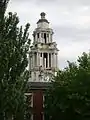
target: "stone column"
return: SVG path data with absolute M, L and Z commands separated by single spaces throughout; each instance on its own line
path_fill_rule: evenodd
M 41 33 L 41 41 L 43 44 L 43 37 L 44 39 L 43 33 Z
M 44 66 L 46 69 L 46 58 L 44 58 Z
M 56 66 L 57 68 L 58 66 L 58 58 L 57 57 L 58 57 L 56 52 Z
M 47 43 L 49 43 L 49 33 L 47 33 Z
M 53 63 L 52 59 L 53 60 L 52 56 L 52 52 L 51 54 L 51 68 L 53 64 L 52 61 Z
M 35 43 L 37 40 L 37 33 L 35 33 Z
M 34 72 L 31 72 L 31 81 L 34 81 L 35 80 L 34 76 Z
M 56 61 L 55 52 L 53 55 L 53 67 L 57 66 L 56 65 Z
M 54 52 L 54 67 L 56 67 L 56 54 Z
M 44 53 L 42 53 L 42 67 L 44 67 L 43 56 L 44 58 Z
M 52 54 L 52 68 L 53 66 L 53 52 Z
M 37 67 L 38 65 L 38 51 L 37 53 Z
M 33 67 L 33 54 L 31 57 L 31 70 Z
M 29 70 L 31 70 L 31 54 L 29 52 L 29 60 L 28 58 L 29 64 Z
M 36 80 L 38 83 L 39 79 L 39 72 L 37 70 L 36 75 Z
M 33 57 L 33 53 L 32 55 L 32 69 L 34 64 Z
M 46 43 L 48 43 L 48 33 L 46 33 Z
M 54 67 L 55 63 L 54 52 L 52 55 L 52 67 Z
M 49 42 L 51 42 L 51 34 L 49 32 Z
M 36 81 L 36 70 L 34 73 L 34 81 Z
M 38 54 L 38 66 L 40 66 L 40 51 Z
M 43 53 L 40 53 L 40 67 L 42 64 L 42 57 L 41 54 Z
M 39 33 L 39 42 L 41 42 L 41 33 Z
M 32 58 L 33 67 L 35 67 L 35 53 L 33 53 L 33 60 Z
M 49 53 L 47 54 L 48 60 L 48 69 L 50 67 L 49 64 L 50 59 L 49 58 Z

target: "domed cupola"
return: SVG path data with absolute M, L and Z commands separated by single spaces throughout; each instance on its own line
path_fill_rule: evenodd
M 37 28 L 48 28 L 49 27 L 49 23 L 47 19 L 45 17 L 46 14 L 43 12 L 39 15 L 41 16 L 41 20 L 40 18 L 37 23 Z
M 39 15 L 41 15 L 41 19 L 38 20 L 37 24 L 43 22 L 45 22 L 49 24 L 48 20 L 46 18 L 45 20 L 45 15 L 47 15 L 43 12 Z

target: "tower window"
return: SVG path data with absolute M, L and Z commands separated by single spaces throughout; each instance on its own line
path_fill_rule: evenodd
M 40 56 L 42 57 L 42 52 Z
M 44 38 L 46 44 L 46 33 L 44 33 Z
M 39 38 L 39 33 L 37 33 L 37 38 Z
M 37 44 L 35 44 L 35 47 L 37 47 Z
M 33 37 L 35 41 L 35 34 L 33 34 Z
M 24 117 L 28 120 L 33 120 L 33 115 L 30 115 L 32 114 L 28 111 L 32 108 L 30 107 L 33 107 L 33 93 L 25 93 L 25 101 L 27 105 L 27 109 L 25 111 L 25 116 Z
M 51 54 L 49 52 L 49 67 L 51 67 Z

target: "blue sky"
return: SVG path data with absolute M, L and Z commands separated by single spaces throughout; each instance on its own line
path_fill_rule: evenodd
M 55 42 L 57 42 L 59 50 L 58 61 L 59 59 L 59 66 L 60 68 L 64 68 L 67 64 L 67 60 L 72 61 L 76 61 L 76 60 L 82 53 L 83 52 L 89 52 L 90 48 L 90 0 L 10 0 L 7 12 L 11 11 L 13 12 L 17 12 L 18 15 L 20 19 L 20 24 L 23 25 L 28 22 L 31 24 L 30 31 L 30 35 L 32 39 L 32 33 L 36 26 L 36 23 L 40 17 L 40 14 L 41 12 L 45 12 L 46 13 L 46 17 L 49 21 L 50 22 L 50 26 L 53 28 L 54 32 L 55 33 L 53 37 Z

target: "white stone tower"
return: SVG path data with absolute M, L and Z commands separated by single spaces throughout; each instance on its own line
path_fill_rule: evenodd
M 44 81 L 48 82 L 51 78 L 52 75 L 55 75 L 56 72 L 58 67 L 58 51 L 56 42 L 53 42 L 53 31 L 50 27 L 49 29 L 49 23 L 47 19 L 45 17 L 45 13 L 43 12 L 39 15 L 41 15 L 41 20 L 40 18 L 38 22 L 37 23 L 37 27 L 33 32 L 33 44 L 30 49 L 29 58 L 29 65 L 30 77 L 31 75 L 30 81 L 35 82 L 46 82 Z

